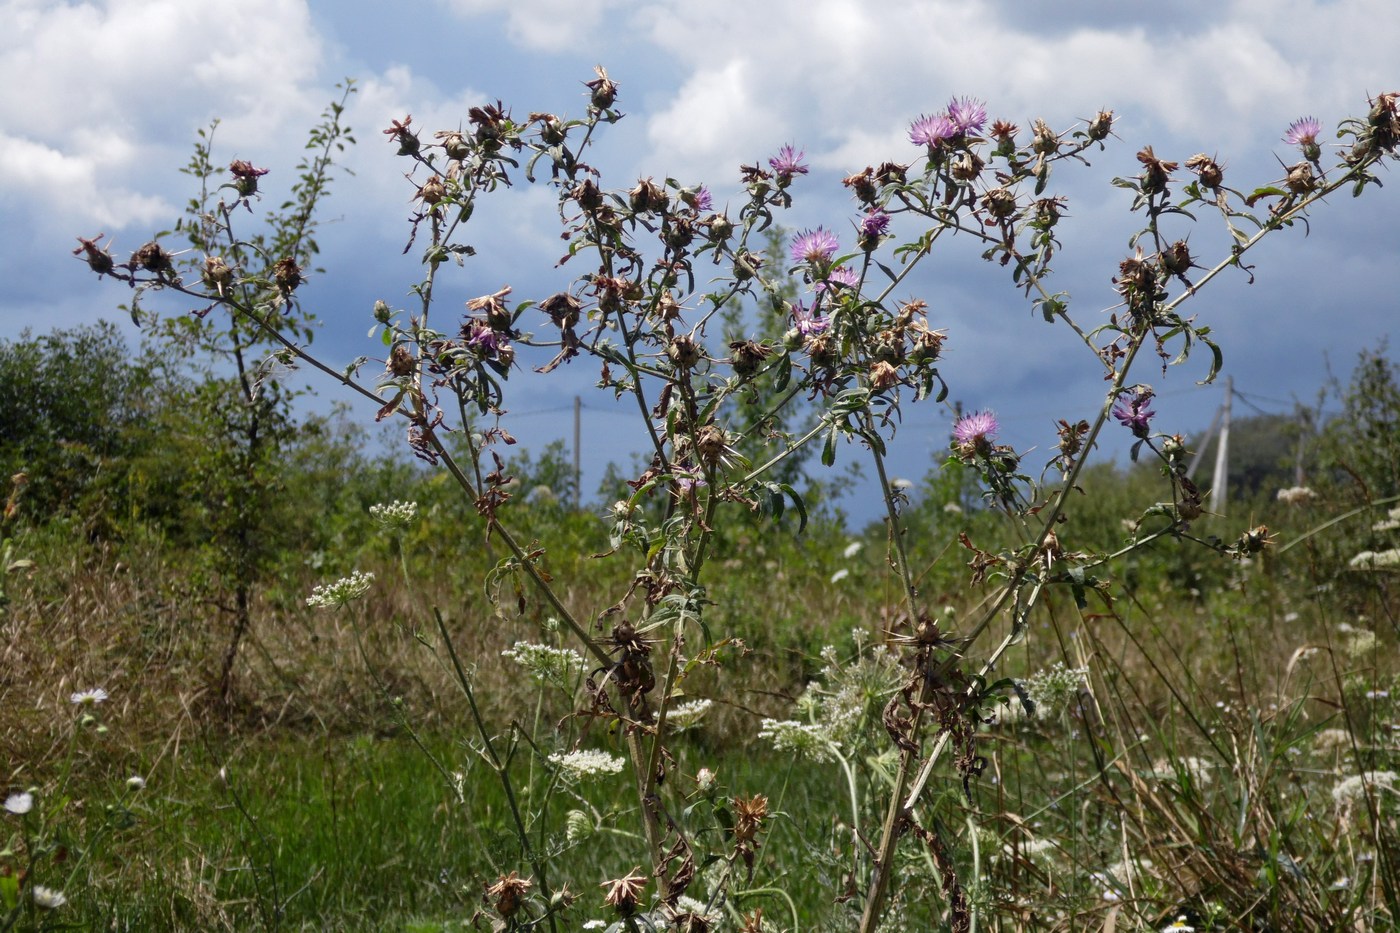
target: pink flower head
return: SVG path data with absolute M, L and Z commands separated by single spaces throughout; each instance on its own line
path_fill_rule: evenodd
M 799 301 L 793 305 L 793 314 L 797 331 L 804 336 L 809 336 L 825 332 L 829 326 L 829 319 L 823 318 L 813 314 L 803 303 Z
M 789 182 L 793 176 L 808 173 L 808 167 L 801 162 L 806 153 L 797 149 L 791 144 L 787 144 L 780 148 L 777 156 L 769 158 L 768 163 L 782 184 Z
M 484 321 L 477 320 L 471 322 L 471 335 L 466 339 L 469 346 L 480 349 L 491 354 L 497 353 L 505 341 L 505 337 L 489 327 Z
M 682 197 L 692 209 L 699 213 L 704 213 L 710 211 L 712 207 L 712 194 L 705 185 L 700 185 L 693 193 L 683 194 Z
M 1121 400 L 1113 409 L 1113 416 L 1124 426 L 1130 428 L 1134 436 L 1140 438 L 1148 437 L 1150 429 L 1150 420 L 1157 414 L 1149 407 L 1153 396 L 1151 389 L 1135 391 L 1132 398 Z
M 1293 121 L 1283 139 L 1287 143 L 1304 147 L 1316 144 L 1316 137 L 1321 131 L 1321 124 L 1316 118 L 1309 116 Z
M 864 238 L 877 238 L 885 234 L 890 222 L 890 216 L 879 208 L 874 208 L 863 216 L 859 225 L 859 237 Z
M 815 287 L 817 292 L 823 291 L 834 285 L 854 288 L 859 282 L 860 276 L 856 270 L 848 266 L 840 266 L 829 270 L 824 280 L 818 282 Z
M 910 125 L 909 135 L 911 142 L 917 145 L 923 145 L 931 148 L 936 146 L 945 140 L 957 135 L 959 129 L 949 118 L 947 114 L 922 115 Z
M 819 265 L 829 263 L 839 249 L 839 241 L 835 235 L 820 226 L 814 230 L 804 231 L 794 238 L 790 250 L 793 261 L 799 263 L 804 262 Z
M 987 119 L 986 107 L 982 102 L 970 97 L 953 98 L 948 107 L 947 119 L 956 128 L 957 132 L 964 134 L 979 132 L 985 124 Z
M 977 411 L 961 417 L 956 423 L 953 430 L 953 438 L 960 447 L 978 447 L 993 441 L 1000 427 L 993 413 L 989 411 Z

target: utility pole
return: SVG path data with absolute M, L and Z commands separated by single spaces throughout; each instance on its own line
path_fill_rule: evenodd
M 1233 377 L 1227 377 L 1225 383 L 1225 399 L 1220 413 L 1221 423 L 1216 456 L 1214 478 L 1210 495 L 1210 511 L 1222 516 L 1225 514 L 1228 468 L 1228 447 L 1233 389 Z
M 574 483 L 573 507 L 576 512 L 580 509 L 581 483 L 581 396 L 576 395 L 574 401 L 573 465 Z

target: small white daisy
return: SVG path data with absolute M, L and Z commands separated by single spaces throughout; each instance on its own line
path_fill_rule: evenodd
M 3 805 L 4 809 L 10 813 L 17 815 L 24 815 L 32 810 L 34 799 L 32 794 L 28 792 L 20 792 L 8 796 Z
M 68 902 L 66 896 L 60 891 L 36 884 L 32 889 L 31 895 L 34 903 L 38 908 L 49 910 L 60 908 Z
M 103 688 L 97 688 L 73 693 L 70 697 L 70 702 L 75 705 L 82 706 L 96 705 L 106 701 L 110 696 Z

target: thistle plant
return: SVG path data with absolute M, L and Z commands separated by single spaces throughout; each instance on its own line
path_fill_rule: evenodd
M 676 776 L 678 738 L 694 721 L 697 672 L 741 658 L 744 646 L 709 624 L 718 528 L 751 516 L 807 518 L 806 503 L 781 467 L 812 449 L 826 467 L 847 447 L 868 460 L 888 528 L 887 564 L 901 596 L 876 645 L 858 647 L 853 660 L 834 654 L 793 720 L 768 719 L 757 730 L 808 768 L 843 763 L 854 805 L 840 842 L 848 920 L 867 933 L 894 921 L 901 866 L 924 864 L 949 929 L 970 930 L 976 907 L 958 836 L 987 763 L 982 737 L 999 704 L 1027 700 L 1016 678 L 994 679 L 1050 591 L 1064 591 L 1081 610 L 1104 595 L 1116 561 L 1166 538 L 1243 560 L 1271 546 L 1266 526 L 1247 527 L 1227 541 L 1196 534 L 1204 499 L 1188 475 L 1185 440 L 1158 427 L 1143 362 L 1168 370 L 1204 347 L 1213 379 L 1223 359 L 1208 326 L 1185 314 L 1186 301 L 1226 273 L 1252 278 L 1251 250 L 1265 238 L 1306 223 L 1310 209 L 1342 188 L 1362 194 L 1400 141 L 1399 94 L 1375 96 L 1365 116 L 1341 124 L 1335 149 L 1325 153 L 1316 120 L 1299 120 L 1284 135 L 1297 160 L 1264 185 L 1238 185 L 1210 155 L 1170 160 L 1142 146 L 1137 176 L 1115 179 L 1142 225 L 1108 270 L 1119 303 L 1095 323 L 1047 283 L 1069 201 L 1052 183 L 1111 142 L 1111 110 L 1064 129 L 991 119 L 986 102 L 962 96 L 910 123 L 910 149 L 844 178 L 853 202 L 848 215 L 799 232 L 780 252 L 763 239 L 808 182 L 805 153 L 794 143 L 738 171 L 737 208 L 719 210 L 710 184 L 667 178 L 606 187 L 588 149 L 621 116 L 619 85 L 598 67 L 580 117 L 517 111 L 500 101 L 471 108 L 458 129 L 419 128 L 408 115 L 383 130 L 409 182 L 413 206 L 404 239 L 423 259 L 409 308 L 366 299 L 383 352 L 382 370 L 371 372 L 369 355 L 339 367 L 310 354 L 294 323 L 307 291 L 300 267 L 255 271 L 216 255 L 176 257 L 154 243 L 120 263 L 93 239 L 78 249 L 94 270 L 140 289 L 182 293 L 293 360 L 357 392 L 378 420 L 401 419 L 412 454 L 448 473 L 506 555 L 492 576 L 497 591 L 556 620 L 559 645 L 517 644 L 510 655 L 545 685 L 565 688 L 581 673 L 574 709 L 551 740 L 537 727 L 487 725 L 479 710 L 470 671 L 439 612 L 434 650 L 456 673 L 478 729 L 473 747 L 507 789 L 518 845 L 512 861 L 484 883 L 483 912 L 502 929 L 565 929 L 577 921 L 577 896 L 554 884 L 566 816 L 549 802 L 587 777 L 625 768 L 631 783 L 636 870 L 601 882 L 611 929 L 710 929 L 712 913 L 758 929 L 747 899 L 762 885 L 764 836 L 784 819 L 777 787 L 722 795 L 713 776 L 688 786 Z M 1017 543 L 1004 549 L 961 535 L 972 611 L 954 615 L 931 603 L 908 556 L 904 490 L 888 472 L 887 447 L 911 406 L 941 403 L 950 393 L 938 364 L 952 333 L 910 288 L 929 255 L 966 246 L 1001 269 L 1041 320 L 1072 331 L 1107 388 L 1097 411 L 1065 413 L 1043 468 L 1000 440 L 996 414 L 980 409 L 949 420 L 948 466 L 977 476 L 986 511 L 1000 514 Z M 568 365 L 596 367 L 599 391 L 630 400 L 647 454 L 609 514 L 609 559 L 626 565 L 626 582 L 604 606 L 582 605 L 547 569 L 547 546 L 516 535 L 518 503 L 502 448 L 510 443 L 508 399 L 528 360 L 542 379 Z M 552 188 L 566 245 L 561 265 L 583 267 L 567 289 L 520 296 L 514 283 L 443 310 L 439 279 L 477 254 L 470 223 L 480 201 L 520 182 Z M 1159 501 L 1145 504 L 1124 547 L 1110 554 L 1077 549 L 1066 504 L 1104 430 L 1129 431 L 1135 456 L 1154 459 L 1163 475 Z M 262 172 L 235 162 L 229 182 L 238 199 L 202 214 L 201 243 L 236 242 L 233 210 Z M 1029 692 L 1049 707 L 1093 680 L 1093 667 L 1047 672 Z M 1189 231 L 1219 223 L 1221 255 L 1202 261 Z M 352 578 L 318 592 L 317 603 L 340 606 L 364 591 Z M 784 432 L 782 415 L 810 399 L 817 412 L 809 427 Z M 746 339 L 721 340 L 723 322 L 748 321 L 767 314 Z M 604 734 L 614 737 L 621 758 L 588 745 Z M 949 778 L 957 793 L 930 793 L 934 774 Z M 375 515 L 386 527 L 403 517 L 393 506 Z

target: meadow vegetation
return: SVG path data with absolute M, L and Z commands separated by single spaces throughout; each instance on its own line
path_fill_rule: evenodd
M 316 210 L 330 191 L 335 152 L 354 141 L 332 103 L 282 204 L 259 216 L 263 168 L 216 164 L 212 129 L 201 135 L 188 170 L 199 190 L 176 231 L 195 249 L 179 258 L 156 239 L 119 263 L 95 237 L 76 250 L 94 272 L 120 280 L 149 341 L 133 349 L 109 325 L 0 343 L 0 465 L 10 482 L 0 537 L 0 930 L 1191 930 L 1381 930 L 1399 916 L 1397 574 L 1400 569 L 1400 383 L 1384 348 L 1362 357 L 1332 419 L 1253 460 L 1227 515 L 1212 515 L 1186 465 L 1193 440 L 1153 425 L 1152 388 L 1129 371 L 1219 350 L 1179 306 L 1217 274 L 1265 275 L 1244 262 L 1259 237 L 1300 234 L 1308 208 L 1342 187 L 1361 195 L 1397 144 L 1396 94 L 1371 99 L 1326 167 L 1316 121 L 1299 120 L 1285 136 L 1300 158 L 1280 181 L 1235 191 L 1205 155 L 1168 163 L 1145 147 L 1125 188 L 1145 227 L 1110 272 L 1123 304 L 1092 329 L 1076 320 L 1069 297 L 1044 290 L 1062 203 L 1049 182 L 1110 139 L 1111 112 L 1064 133 L 988 121 L 983 104 L 963 97 L 909 128 L 916 158 L 853 173 L 855 251 L 825 229 L 770 235 L 807 170 L 793 147 L 742 171 L 744 206 L 729 218 L 703 186 L 649 180 L 609 193 L 581 156 L 615 119 L 617 86 L 599 69 L 579 120 L 474 107 L 469 129 L 421 135 L 406 117 L 383 132 L 415 174 L 410 242 L 425 258 L 409 310 L 366 301 L 385 359 L 335 367 L 312 354 Z M 945 339 L 918 298 L 891 298 L 930 250 L 963 248 L 1003 266 L 1045 325 L 1073 328 L 1109 386 L 1101 411 L 1066 414 L 1043 465 L 998 442 L 994 415 L 970 410 L 949 421 L 948 457 L 912 487 L 889 478 L 883 452 L 905 408 L 947 396 L 936 365 Z M 601 368 L 601 391 L 635 399 L 648 453 L 576 509 L 562 447 L 521 453 L 509 437 L 509 381 L 526 362 L 546 373 L 573 359 Z M 592 264 L 573 289 L 510 306 L 508 289 L 471 301 L 464 316 L 433 307 L 434 282 L 477 252 L 464 236 L 477 198 L 534 178 L 557 189 L 572 260 Z M 838 453 L 863 460 L 886 519 L 862 529 L 845 521 L 826 470 Z M 367 407 L 315 417 L 297 413 L 294 366 L 359 390 Z M 1198 266 L 1184 239 L 1192 211 L 1221 221 L 1218 262 Z M 1105 430 L 1133 433 L 1133 464 L 1089 463 Z M 407 454 L 371 444 L 374 415 L 408 429 Z M 181 295 L 194 312 L 157 318 L 146 306 L 158 295 Z

